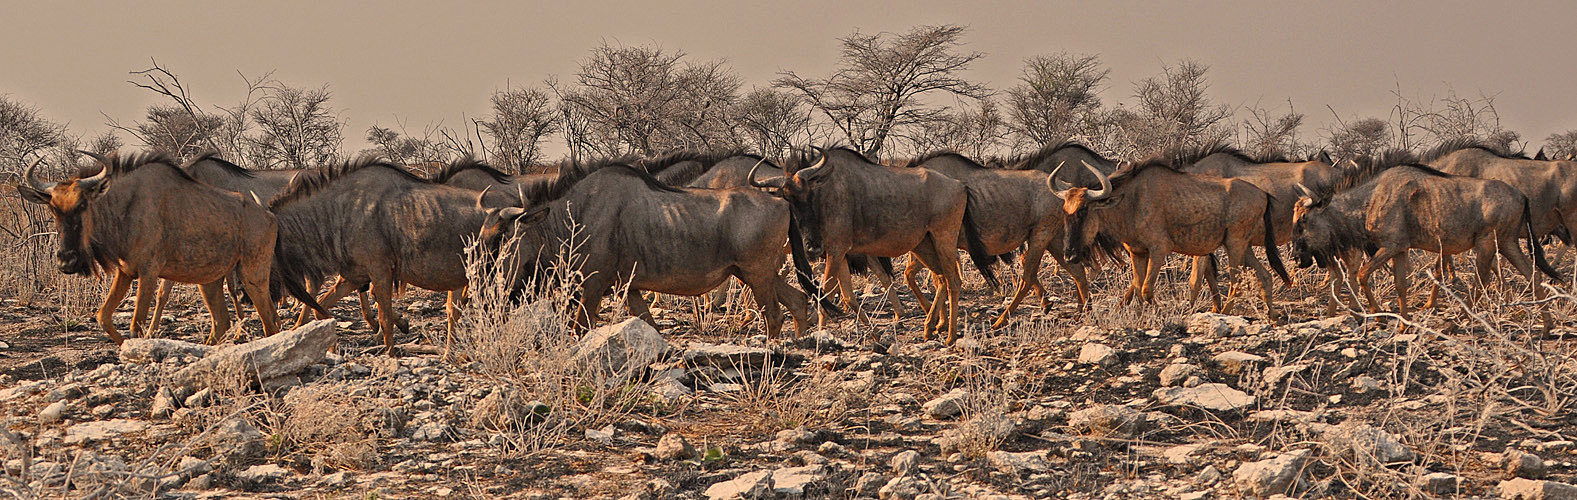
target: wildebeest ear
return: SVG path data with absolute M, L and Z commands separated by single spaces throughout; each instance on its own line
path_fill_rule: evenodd
M 1317 155 L 1316 160 L 1322 163 L 1329 165 L 1333 164 L 1333 160 L 1327 151 L 1322 149 Z
M 1545 161 L 1549 158 L 1546 156 L 1544 148 L 1541 147 L 1533 159 L 1536 160 Z
M 549 206 L 545 204 L 526 209 L 525 214 L 517 219 L 517 224 L 532 225 L 540 222 L 545 219 L 549 212 Z
M 44 204 L 48 204 L 52 196 L 48 193 L 31 187 L 26 185 L 17 185 L 16 188 L 22 199 L 33 203 Z

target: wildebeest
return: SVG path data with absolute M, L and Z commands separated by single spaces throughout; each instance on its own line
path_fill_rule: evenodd
M 1223 142 L 1175 153 L 1172 161 L 1180 170 L 1191 173 L 1244 180 L 1272 196 L 1271 210 L 1276 226 L 1275 245 L 1282 245 L 1291 241 L 1293 209 L 1300 192 L 1295 186 L 1301 185 L 1318 193 L 1329 193 L 1344 177 L 1343 170 L 1332 164 L 1329 156 L 1323 153 L 1308 161 L 1293 161 L 1281 156 L 1254 158 Z M 1216 274 L 1212 258 L 1195 257 L 1192 268 L 1190 299 L 1196 297 L 1202 278 Z M 1263 246 L 1257 240 L 1253 246 Z
M 935 274 L 943 277 L 927 316 L 923 334 L 926 339 L 945 328 L 949 345 L 957 338 L 957 308 L 962 286 L 956 248 L 964 217 L 967 195 L 961 182 L 925 169 L 899 169 L 876 164 L 849 148 L 837 147 L 823 150 L 814 164 L 801 168 L 790 166 L 786 177 L 751 178 L 752 185 L 779 192 L 791 205 L 804 233 L 808 252 L 825 254 L 825 282 L 838 284 L 844 306 L 859 311 L 846 258 L 850 252 L 879 257 L 897 257 L 910 252 Z
M 1258 277 L 1270 318 L 1279 317 L 1272 299 L 1270 274 L 1254 255 L 1250 246 L 1256 239 L 1263 243 L 1271 266 L 1285 283 L 1290 280 L 1273 242 L 1275 232 L 1270 195 L 1243 180 L 1204 176 L 1177 171 L 1168 161 L 1158 158 L 1123 166 L 1109 177 L 1089 165 L 1083 166 L 1100 180 L 1100 190 L 1071 186 L 1051 175 L 1044 181 L 1062 197 L 1067 218 L 1064 249 L 1068 262 L 1077 264 L 1085 259 L 1091 242 L 1101 234 L 1114 239 L 1128 248 L 1134 267 L 1134 278 L 1122 301 L 1127 304 L 1136 294 L 1153 303 L 1155 281 L 1166 256 L 1172 252 L 1193 256 L 1209 256 L 1216 248 L 1225 247 L 1230 265 L 1251 267 Z M 1217 312 L 1223 308 L 1212 281 L 1212 299 Z
M 640 290 L 677 295 L 698 295 L 713 289 L 733 275 L 748 285 L 763 313 L 769 337 L 776 338 L 783 324 L 778 304 L 788 307 L 800 335 L 806 333 L 806 295 L 786 284 L 777 273 L 783 262 L 783 247 L 789 236 L 790 216 L 788 203 L 750 189 L 682 189 L 663 184 L 642 170 L 614 162 L 569 166 L 550 184 L 536 184 L 524 191 L 529 206 L 490 210 L 480 239 L 486 246 L 514 259 L 519 281 L 542 277 L 559 261 L 560 248 L 581 249 L 566 258 L 582 277 L 576 328 L 591 328 L 599 318 L 600 301 L 617 284 L 627 284 L 626 307 L 632 315 L 653 321 Z
M 478 193 L 466 189 L 428 182 L 400 167 L 370 157 L 305 172 L 294 178 L 287 189 L 269 203 L 279 221 L 280 243 L 279 258 L 292 272 L 283 277 L 288 282 L 318 281 L 337 274 L 341 279 L 319 301 L 326 307 L 367 284 L 379 309 L 379 327 L 386 347 L 393 354 L 393 331 L 399 315 L 391 308 L 396 285 L 405 284 L 447 293 L 447 327 L 451 336 L 468 283 L 463 258 L 468 238 L 475 239 L 487 214 Z
M 1398 158 L 1410 158 L 1404 153 L 1389 152 L 1371 161 L 1365 170 L 1376 173 L 1352 188 L 1326 198 L 1310 191 L 1299 200 L 1294 231 L 1294 251 L 1301 267 L 1316 262 L 1334 272 L 1340 272 L 1333 259 L 1360 248 L 1373 256 L 1358 269 L 1357 280 L 1372 312 L 1380 311 L 1369 284 L 1370 275 L 1383 263 L 1390 262 L 1398 294 L 1397 313 L 1408 318 L 1409 249 L 1417 248 L 1447 256 L 1474 249 L 1481 288 L 1489 284 L 1497 251 L 1533 283 L 1536 298 L 1545 295 L 1533 273 L 1533 266 L 1552 278 L 1560 279 L 1534 238 L 1529 200 L 1509 184 L 1499 181 L 1456 176 Z M 1529 236 L 1533 261 L 1517 246 L 1518 236 Z M 1544 320 L 1548 329 L 1550 320 L 1546 311 Z
M 269 293 L 270 274 L 276 251 L 276 218 L 253 199 L 199 183 L 162 154 L 136 154 L 112 159 L 89 153 L 101 164 L 99 173 L 55 183 L 42 183 L 34 177 L 35 162 L 24 171 L 25 183 L 16 187 L 25 200 L 47 205 L 58 222 L 61 246 L 56 256 L 63 274 L 90 275 L 101 269 L 115 272 L 115 279 L 96 318 L 117 345 L 123 340 L 113 324 L 113 313 L 135 279 L 140 281 L 131 324 L 132 335 L 139 336 L 159 279 L 201 284 L 203 298 L 212 316 L 211 343 L 230 327 L 229 313 L 223 300 L 222 279 L 238 269 L 245 292 L 257 306 L 266 335 L 277 332 L 279 325 Z M 289 290 L 316 307 L 299 284 Z
M 1568 245 L 1572 244 L 1571 231 L 1577 230 L 1577 163 L 1566 161 L 1540 161 L 1508 153 L 1470 139 L 1458 139 L 1445 142 L 1420 157 L 1420 162 L 1447 174 L 1498 180 L 1509 184 L 1528 198 L 1532 215 L 1533 234 L 1538 237 L 1555 234 Z
M 978 240 L 982 247 L 976 251 L 991 255 L 1006 255 L 1023 246 L 1022 275 L 1009 304 L 994 324 L 993 329 L 1004 326 L 1015 309 L 1032 288 L 1039 296 L 1042 309 L 1050 308 L 1046 293 L 1038 278 L 1041 259 L 1048 250 L 1057 264 L 1074 278 L 1081 308 L 1087 304 L 1088 285 L 1083 266 L 1068 263 L 1063 257 L 1063 200 L 1045 188 L 1046 174 L 1036 170 L 1005 170 L 987 168 L 955 151 L 939 151 L 910 161 L 907 166 L 929 169 L 963 182 L 968 194 L 968 209 L 973 220 L 991 222 L 978 225 Z M 912 260 L 905 272 L 905 278 L 917 297 L 913 276 L 918 269 Z M 967 248 L 968 242 L 958 241 L 959 248 Z

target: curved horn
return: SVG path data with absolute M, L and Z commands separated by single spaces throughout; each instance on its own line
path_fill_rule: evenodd
M 23 175 L 27 184 L 35 190 L 44 193 L 49 193 L 56 183 L 45 183 L 38 181 L 34 175 L 34 170 L 45 158 L 41 156 L 33 162 L 24 170 Z
M 102 166 L 101 170 L 96 174 L 90 177 L 84 178 L 78 180 L 78 185 L 81 189 L 90 190 L 96 187 L 107 178 L 111 163 L 109 159 L 102 155 L 90 151 L 78 150 L 78 152 L 91 157 L 98 161 Z
M 479 210 L 487 210 L 483 203 L 483 200 L 490 189 L 491 185 L 483 187 L 485 188 L 481 191 L 480 191 L 476 199 L 475 207 Z
M 1295 186 L 1298 190 L 1302 196 L 1312 199 L 1316 198 L 1315 193 L 1309 188 L 1301 183 L 1296 183 Z
M 1112 186 L 1108 177 L 1103 173 L 1083 160 L 1080 161 L 1085 167 L 1098 178 L 1101 184 L 1101 189 L 1098 191 L 1088 191 L 1086 195 L 1088 199 L 1095 200 L 1103 199 L 1110 195 L 1112 191 Z
M 781 188 L 786 180 L 784 177 L 775 176 L 764 181 L 757 181 L 756 174 L 760 166 L 764 160 L 759 161 L 752 167 L 747 176 L 749 182 L 751 186 L 764 189 Z
M 1066 192 L 1074 186 L 1056 177 L 1066 162 L 1059 162 L 1058 166 L 1050 173 L 1047 180 L 1047 184 L 1049 188 L 1060 196 L 1065 198 Z
M 516 182 L 518 201 L 521 207 L 530 206 L 524 194 L 523 190 L 523 186 L 518 182 Z
M 817 163 L 811 166 L 794 173 L 795 178 L 808 179 L 820 174 L 827 158 L 825 152 L 819 148 L 815 148 L 821 153 L 821 156 Z

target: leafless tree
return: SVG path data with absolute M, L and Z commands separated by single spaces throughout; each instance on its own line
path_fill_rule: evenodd
M 777 157 L 786 153 L 794 144 L 808 144 L 808 137 L 804 137 L 810 126 L 810 116 L 800 96 L 768 88 L 757 88 L 748 93 L 736 104 L 732 113 L 748 145 L 756 152 L 769 157 Z
M 1007 90 L 1007 108 L 1013 130 L 1020 138 L 1036 148 L 1055 143 L 1084 133 L 1090 129 L 1100 110 L 1099 86 L 1108 78 L 1110 70 L 1102 67 L 1097 55 L 1079 55 L 1063 52 L 1058 54 L 1037 56 L 1027 60 L 1019 78 L 1020 84 Z
M 547 83 L 561 103 L 562 125 L 573 155 L 616 156 L 633 153 L 653 155 L 675 148 L 708 148 L 737 143 L 727 113 L 737 96 L 740 81 L 719 61 L 694 64 L 684 61 L 684 52 L 667 52 L 660 48 L 614 46 L 605 44 L 592 50 L 592 56 L 582 62 L 572 86 L 550 79 Z
M 559 117 L 549 94 L 539 89 L 531 88 L 499 90 L 492 95 L 493 119 L 478 124 L 492 139 L 491 147 L 486 148 L 491 154 L 491 160 L 498 167 L 518 174 L 521 169 L 542 159 L 541 143 L 544 138 L 558 130 Z
M 271 71 L 254 80 L 238 72 L 246 87 L 245 99 L 232 107 L 214 106 L 214 112 L 207 111 L 192 98 L 188 89 L 180 80 L 178 75 L 154 60 L 151 68 L 130 73 L 135 77 L 127 82 L 139 88 L 145 89 L 165 98 L 167 103 L 150 106 L 143 121 L 124 126 L 113 117 L 106 117 L 108 126 L 126 133 L 148 148 L 183 157 L 207 150 L 219 151 L 232 161 L 245 165 L 256 163 L 250 158 L 253 150 L 249 135 L 252 125 L 250 115 L 259 95 L 274 84 Z
M 1303 155 L 1308 147 L 1299 141 L 1298 131 L 1303 122 L 1304 115 L 1295 111 L 1289 98 L 1287 113 L 1278 114 L 1257 105 L 1249 108 L 1250 117 L 1243 121 L 1243 140 L 1239 141 L 1240 147 L 1249 154 L 1258 157 L 1265 157 L 1281 155 L 1292 157 Z
M 375 154 L 402 165 L 414 165 L 431 162 L 446 162 L 454 157 L 453 150 L 441 142 L 432 139 L 433 128 L 426 129 L 423 136 L 418 137 L 399 131 L 376 125 L 368 128 L 366 140 L 376 147 L 361 151 L 365 154 Z
M 1378 118 L 1366 118 L 1341 125 L 1330 133 L 1328 141 L 1330 152 L 1335 158 L 1354 158 L 1371 155 L 1387 147 L 1392 141 L 1389 125 L 1385 120 Z
M 1126 136 L 1124 147 L 1131 148 L 1135 155 L 1141 156 L 1159 153 L 1176 147 L 1212 143 L 1226 138 L 1232 131 L 1222 123 L 1232 115 L 1230 106 L 1214 104 L 1206 94 L 1209 87 L 1207 77 L 1208 65 L 1192 60 L 1184 60 L 1174 66 L 1163 65 L 1161 75 L 1148 77 L 1135 83 L 1136 109 L 1118 114 L 1108 119 L 1123 129 Z
M 825 79 L 807 78 L 792 72 L 783 72 L 775 85 L 795 91 L 807 98 L 813 108 L 821 112 L 830 126 L 840 131 L 849 145 L 870 156 L 879 156 L 895 131 L 901 128 L 927 123 L 945 112 L 945 108 L 927 105 L 922 98 L 935 92 L 962 98 L 983 99 L 992 94 L 985 86 L 964 79 L 960 74 L 985 54 L 978 52 L 961 52 L 965 27 L 953 25 L 920 26 L 900 34 L 885 33 L 871 34 L 855 33 L 840 39 L 842 46 L 838 70 Z
M 42 116 L 38 108 L 13 99 L 8 96 L 0 95 L 0 174 L 17 175 L 35 155 L 44 155 L 48 149 L 59 145 L 65 137 L 65 127 Z
M 258 134 L 251 138 L 250 145 L 258 166 L 268 168 L 310 168 L 332 162 L 338 155 L 342 142 L 342 124 L 328 105 L 331 95 L 326 85 L 315 89 L 289 86 L 281 82 L 265 86 L 263 95 L 250 115 L 259 128 Z
M 901 136 L 909 147 L 911 156 L 924 154 L 933 151 L 945 149 L 958 151 L 972 158 L 981 159 L 996 154 L 1011 130 L 992 99 L 983 99 L 978 106 L 961 106 L 956 110 L 939 114 L 922 126 L 913 127 L 914 133 Z
M 1552 134 L 1545 139 L 1545 145 L 1546 153 L 1550 158 L 1559 159 L 1573 159 L 1577 154 L 1577 130 L 1568 130 L 1568 131 Z

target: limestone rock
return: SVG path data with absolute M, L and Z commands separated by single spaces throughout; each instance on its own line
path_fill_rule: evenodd
M 1325 426 L 1322 431 L 1327 445 L 1335 455 L 1372 464 L 1386 464 L 1413 460 L 1415 453 L 1391 433 L 1370 425 L 1350 421 L 1337 426 Z
M 969 397 L 969 392 L 962 388 L 956 388 L 951 391 L 922 405 L 923 412 L 930 417 L 941 419 L 956 417 L 962 413 L 965 400 Z
M 1191 406 L 1214 411 L 1239 411 L 1254 405 L 1256 401 L 1255 397 L 1220 383 L 1199 384 L 1195 387 L 1165 388 L 1154 391 L 1153 395 L 1161 404 Z
M 1070 413 L 1068 417 L 1068 424 L 1075 429 L 1086 431 L 1098 436 L 1133 437 L 1143 430 L 1146 419 L 1142 413 L 1126 406 L 1103 404 Z
M 176 373 L 175 378 L 179 384 L 192 388 L 218 385 L 222 387 L 245 387 L 254 382 L 296 373 L 324 359 L 328 349 L 338 342 L 334 321 L 328 319 L 314 321 L 303 326 L 244 344 L 227 347 L 214 352 Z
M 1115 350 L 1110 347 L 1103 344 L 1095 343 L 1087 343 L 1081 348 L 1078 360 L 1079 363 L 1088 364 L 1093 364 L 1104 367 L 1109 367 L 1117 363 L 1119 359 Z
M 993 451 L 986 454 L 987 461 L 998 470 L 1010 475 L 1029 474 L 1044 472 L 1050 469 L 1050 463 L 1047 459 L 1044 452 L 1027 452 L 1017 453 L 1002 451 Z
M 1232 473 L 1233 481 L 1241 491 L 1255 496 L 1264 497 L 1287 493 L 1297 482 L 1310 455 L 1310 451 L 1305 449 L 1283 454 L 1271 459 L 1243 464 Z
M 609 387 L 620 386 L 643 370 L 668 350 L 668 344 L 657 330 L 639 318 L 631 318 L 620 323 L 597 328 L 584 336 L 570 353 L 572 362 L 589 370 L 605 379 Z
M 709 366 L 724 369 L 732 369 L 741 370 L 762 368 L 773 354 L 772 349 L 725 344 L 720 345 L 701 342 L 692 342 L 683 356 L 684 362 L 690 366 Z
M 67 444 L 78 444 L 109 440 L 125 434 L 139 432 L 146 430 L 150 424 L 142 421 L 122 419 L 80 423 L 67 428 L 63 442 Z
M 699 455 L 696 449 L 681 435 L 675 433 L 671 433 L 663 436 L 658 442 L 655 449 L 654 454 L 658 459 L 667 460 L 685 460 L 697 458 Z
M 202 358 L 208 356 L 215 348 L 211 346 L 170 339 L 146 338 L 128 338 L 123 341 L 119 348 L 119 357 L 122 362 L 144 364 L 160 362 L 168 358 L 176 356 L 189 356 L 195 358 Z
M 731 500 L 740 499 L 747 500 L 772 498 L 775 494 L 772 476 L 774 472 L 763 470 L 740 475 L 731 480 L 713 484 L 704 491 L 705 496 L 710 500 Z
M 1501 498 L 1507 500 L 1577 500 L 1577 486 L 1563 483 L 1522 478 L 1516 478 L 1500 482 L 1498 488 Z
M 1234 376 L 1242 374 L 1257 368 L 1257 366 L 1266 362 L 1265 357 L 1238 351 L 1227 351 L 1214 356 L 1211 361 L 1225 374 Z
M 1162 369 L 1159 374 L 1159 379 L 1161 386 L 1166 387 L 1181 385 L 1187 378 L 1196 374 L 1199 370 L 1197 366 L 1186 363 L 1173 363 Z
M 1248 319 L 1239 316 L 1235 316 L 1212 313 L 1198 313 L 1191 316 L 1187 323 L 1187 331 L 1193 335 L 1221 337 L 1241 336 L 1247 334 L 1250 326 Z

